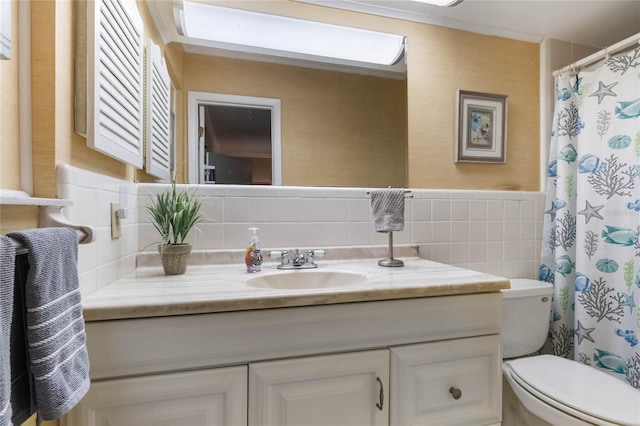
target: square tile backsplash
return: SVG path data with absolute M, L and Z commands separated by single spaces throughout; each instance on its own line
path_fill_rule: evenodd
M 195 250 L 243 250 L 248 243 L 248 227 L 257 227 L 263 249 L 316 248 L 360 246 L 385 246 L 388 240 L 388 236 L 373 230 L 369 196 L 366 188 L 282 187 L 229 185 L 203 185 L 196 190 L 203 198 L 203 209 L 206 219 L 190 238 Z M 539 262 L 544 196 L 542 192 L 429 190 L 411 189 L 412 197 L 405 200 L 405 229 L 394 234 L 394 245 L 418 245 L 420 256 L 437 261 L 508 277 L 536 277 Z M 150 195 L 168 187 L 155 184 L 138 184 L 139 251 L 154 251 L 157 235 L 144 210 Z
M 258 227 L 261 244 L 265 250 L 296 248 L 344 248 L 362 246 L 387 246 L 388 235 L 373 231 L 369 197 L 365 188 L 283 187 L 220 185 L 201 185 L 196 190 L 203 198 L 203 212 L 206 218 L 190 236 L 189 240 L 197 251 L 243 250 L 249 242 L 248 227 Z M 511 278 L 520 277 L 535 278 L 540 260 L 541 239 L 544 209 L 544 192 L 433 190 L 413 189 L 405 204 L 405 229 L 394 234 L 394 246 L 417 246 L 421 257 L 466 268 Z M 158 236 L 144 208 L 151 195 L 169 187 L 161 184 L 135 184 L 62 164 L 58 170 L 58 197 L 74 200 L 74 205 L 64 209 L 64 214 L 71 222 L 93 226 L 96 231 L 96 242 L 79 247 L 79 269 L 83 294 L 87 294 L 135 270 L 138 253 L 155 253 Z M 129 217 L 122 222 L 122 236 L 112 241 L 110 231 L 110 203 L 126 204 Z

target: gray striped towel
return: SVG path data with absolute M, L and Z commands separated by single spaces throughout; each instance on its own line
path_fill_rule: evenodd
M 402 231 L 404 227 L 404 210 L 405 198 L 403 189 L 388 188 L 386 189 L 371 190 L 371 204 L 374 228 L 376 232 L 387 232 Z
M 77 267 L 78 238 L 75 231 L 68 228 L 43 228 L 10 233 L 11 237 L 23 240 L 28 249 L 29 270 L 25 288 L 27 335 L 32 372 L 34 376 L 38 420 L 51 420 L 59 418 L 73 408 L 87 392 L 89 388 L 89 360 L 85 344 L 86 340 Z
M 10 343 L 13 305 L 14 299 L 14 275 L 15 269 L 16 249 L 13 241 L 9 238 L 4 236 L 0 236 L 0 426 L 11 425 L 12 409 L 10 402 L 11 398 L 11 375 L 10 352 Z

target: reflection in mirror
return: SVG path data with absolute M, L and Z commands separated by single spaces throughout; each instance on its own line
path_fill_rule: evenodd
M 247 106 L 209 105 L 200 105 L 205 122 L 200 124 L 204 131 L 204 146 L 203 179 L 198 183 L 239 184 L 257 184 L 272 185 L 272 167 L 271 110 Z
M 368 65 L 361 62 L 345 61 L 322 62 L 313 60 L 262 54 L 227 50 L 206 45 L 200 40 L 179 35 L 176 29 L 171 2 L 148 2 L 148 8 L 165 43 L 178 42 L 184 53 L 182 66 L 184 79 L 182 86 L 186 93 L 192 91 L 213 94 L 229 94 L 279 100 L 282 105 L 281 128 L 281 149 L 272 149 L 272 185 L 364 187 L 407 186 L 407 116 L 406 65 L 404 58 L 392 66 Z M 211 181 L 214 172 L 205 172 L 204 141 L 198 141 L 198 110 L 190 107 L 186 119 L 189 183 Z M 220 169 L 215 170 L 216 183 L 223 183 Z M 267 183 L 266 179 L 252 177 L 252 183 Z M 239 182 L 246 182 L 249 178 L 242 178 Z M 276 161 L 281 161 L 281 167 L 276 166 Z M 207 167 L 212 165 L 210 156 Z M 256 160 L 252 160 L 254 172 Z
M 365 66 L 372 65 L 388 66 L 397 63 L 404 55 L 404 36 L 346 26 L 323 23 L 312 20 L 300 19 L 227 7 L 222 7 L 211 4 L 173 0 L 173 12 L 177 32 L 191 43 L 209 47 L 215 47 L 285 57 L 332 63 L 348 62 Z
M 189 162 L 189 183 L 281 185 L 281 109 L 280 100 L 276 99 L 189 91 L 187 95 L 188 101 L 188 140 Z
M 200 55 L 194 55 L 187 58 L 189 86 L 207 90 L 206 95 L 221 93 L 252 93 L 254 99 L 276 99 L 281 105 L 281 120 L 274 117 L 272 131 L 277 132 L 275 125 L 281 124 L 281 149 L 272 148 L 273 184 L 301 186 L 396 187 L 406 186 L 407 126 L 406 81 L 353 74 L 211 57 Z M 196 183 L 198 174 L 191 166 L 200 160 L 196 153 L 204 141 L 198 142 L 197 109 L 190 103 L 187 133 L 188 148 L 195 162 L 189 162 L 190 182 Z M 277 183 L 277 160 L 281 161 L 281 181 Z M 278 142 L 274 135 L 272 143 Z

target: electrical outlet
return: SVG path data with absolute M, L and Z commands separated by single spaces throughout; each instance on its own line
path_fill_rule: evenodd
M 119 208 L 119 204 L 115 203 L 111 203 L 110 206 L 111 228 L 111 236 L 112 240 L 114 239 L 118 239 L 122 234 L 120 218 L 118 217 L 117 212 Z

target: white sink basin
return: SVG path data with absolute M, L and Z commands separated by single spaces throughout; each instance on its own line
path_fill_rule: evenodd
M 253 276 L 246 280 L 246 284 L 253 287 L 279 289 L 312 289 L 347 286 L 357 284 L 366 280 L 366 276 L 362 274 L 342 271 L 331 271 L 312 269 L 306 270 L 294 270 L 282 271 L 274 273 Z

